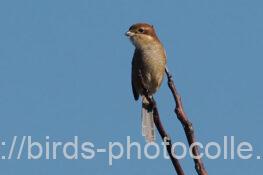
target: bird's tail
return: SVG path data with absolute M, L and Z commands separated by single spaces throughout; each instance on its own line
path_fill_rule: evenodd
M 155 130 L 154 125 L 153 110 L 147 99 L 143 95 L 142 100 L 142 134 L 145 138 L 147 142 L 151 142 L 155 141 Z

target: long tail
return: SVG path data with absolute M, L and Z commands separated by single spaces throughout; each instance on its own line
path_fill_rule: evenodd
M 142 134 L 145 138 L 147 142 L 154 142 L 155 140 L 155 129 L 153 115 L 153 110 L 149 104 L 148 100 L 143 96 L 142 99 Z

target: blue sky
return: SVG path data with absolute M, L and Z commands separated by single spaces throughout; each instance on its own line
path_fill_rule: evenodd
M 130 82 L 130 72 L 133 47 L 124 35 L 131 24 L 138 22 L 147 22 L 153 24 L 166 49 L 169 67 L 182 97 L 185 109 L 194 126 L 198 140 L 203 143 L 211 141 L 223 142 L 223 136 L 235 136 L 236 142 L 247 141 L 253 145 L 255 155 L 263 155 L 262 126 L 263 121 L 262 117 L 263 113 L 262 103 L 263 95 L 262 67 L 263 63 L 263 22 L 262 2 L 258 0 L 216 0 L 156 1 L 128 0 L 102 1 L 95 0 L 63 1 L 42 1 L 28 0 L 24 1 L 2 0 L 0 4 L 0 116 L 1 120 L 0 139 L 6 142 L 6 146 L 0 146 L 0 155 L 7 155 L 13 136 L 32 136 L 33 140 L 44 142 L 47 135 L 51 141 L 72 141 L 75 134 L 82 141 L 91 141 L 98 147 L 105 147 L 109 141 L 118 141 L 125 142 L 126 136 L 131 136 L 134 141 L 145 143 L 140 131 L 140 103 L 133 100 Z M 98 154 L 93 160 L 67 160 L 60 155 L 56 160 L 26 160 L 26 154 L 24 151 L 22 160 L 1 160 L 1 172 L 8 175 L 23 174 L 95 174 L 175 174 L 170 160 L 124 159 L 114 161 L 112 167 L 108 166 L 108 154 Z M 255 174 L 262 174 L 262 160 L 253 159 L 249 160 L 225 160 L 221 158 L 216 160 L 203 159 L 209 174 Z M 174 141 L 186 141 L 183 131 L 173 112 L 174 102 L 165 81 L 156 97 L 162 121 Z M 186 174 L 194 174 L 194 166 L 191 159 L 187 158 L 181 161 Z

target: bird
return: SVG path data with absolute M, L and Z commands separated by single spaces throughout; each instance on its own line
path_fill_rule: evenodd
M 152 107 L 147 99 L 144 95 L 144 91 L 143 86 L 147 91 L 149 96 L 151 99 L 160 87 L 162 83 L 164 77 L 166 65 L 166 55 L 165 50 L 155 31 L 154 26 L 150 24 L 146 23 L 137 23 L 133 24 L 125 34 L 129 38 L 131 42 L 135 47 L 133 56 L 132 61 L 131 82 L 134 99 L 137 101 L 141 95 L 142 103 L 142 109 L 141 113 L 142 117 L 142 134 L 147 142 L 155 142 L 155 128 L 153 115 L 153 111 Z M 140 79 L 138 75 L 142 75 Z

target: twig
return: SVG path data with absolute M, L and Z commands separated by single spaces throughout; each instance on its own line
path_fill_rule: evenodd
M 185 112 L 184 112 L 182 103 L 181 98 L 176 89 L 176 87 L 172 78 L 172 75 L 171 75 L 166 67 L 165 71 L 168 79 L 168 85 L 172 93 L 176 104 L 175 111 L 176 114 L 184 129 L 188 142 L 189 146 L 191 146 L 196 140 L 194 134 L 194 130 L 192 124 L 188 119 Z M 195 158 L 193 158 L 195 164 L 195 168 L 198 174 L 201 175 L 208 175 L 208 174 L 205 169 L 204 165 L 201 159 Z M 197 145 L 195 145 L 192 150 L 192 155 L 197 156 L 195 157 L 199 156 L 199 151 Z
M 159 133 L 162 138 L 163 141 L 165 142 L 167 151 L 174 167 L 178 175 L 184 175 L 184 172 L 180 164 L 178 158 L 177 160 L 175 156 L 173 156 L 172 151 L 172 147 L 171 140 L 169 136 L 165 130 L 160 119 L 158 109 L 155 101 L 153 97 L 151 98 L 148 93 L 148 91 L 145 87 L 142 76 L 141 72 L 140 71 L 138 77 L 140 80 L 140 82 L 143 89 L 143 93 L 144 95 L 147 99 L 153 110 L 153 114 L 154 120 L 155 125 Z

